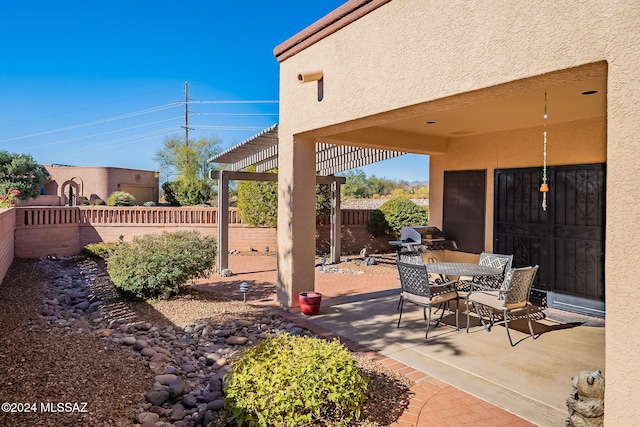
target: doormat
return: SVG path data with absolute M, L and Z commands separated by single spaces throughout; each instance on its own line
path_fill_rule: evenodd
M 605 319 L 566 311 L 553 308 L 546 308 L 544 311 L 546 318 L 557 322 L 566 323 L 579 323 L 584 326 L 599 327 L 605 327 Z

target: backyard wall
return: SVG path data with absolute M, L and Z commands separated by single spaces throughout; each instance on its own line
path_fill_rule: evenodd
M 15 208 L 15 220 L 10 221 L 15 227 L 15 242 L 11 241 L 17 258 L 38 258 L 50 255 L 66 256 L 77 254 L 86 245 L 92 243 L 117 241 L 121 236 L 124 241 L 131 241 L 135 236 L 181 230 L 198 230 L 201 234 L 217 238 L 217 208 L 187 207 L 174 208 L 152 207 L 129 207 L 77 206 L 75 207 L 23 207 Z M 346 254 L 358 253 L 365 246 L 369 252 L 394 249 L 388 244 L 389 238 L 372 238 L 365 227 L 371 212 L 367 210 L 342 210 L 342 252 Z M 267 246 L 271 252 L 277 252 L 277 229 L 272 227 L 253 227 L 242 224 L 236 208 L 231 208 L 229 214 L 229 250 L 248 251 L 252 249 L 263 252 Z M 320 225 L 316 227 L 317 241 L 317 249 L 319 253 L 328 253 L 330 241 L 330 225 Z
M 14 240 L 15 218 L 15 208 L 11 208 L 9 209 L 0 209 L 0 282 L 1 284 L 6 274 L 14 259 Z

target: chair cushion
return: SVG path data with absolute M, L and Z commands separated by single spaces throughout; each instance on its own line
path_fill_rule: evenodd
M 402 292 L 402 298 L 406 300 L 417 304 L 426 305 L 435 305 L 457 298 L 458 296 L 457 292 L 452 291 L 452 292 L 443 293 L 438 295 L 431 298 L 422 295 L 418 295 L 406 292 Z
M 527 301 L 520 302 L 511 304 L 505 304 L 504 299 L 500 299 L 500 291 L 498 290 L 493 291 L 489 290 L 487 291 L 471 292 L 468 296 L 468 301 L 482 304 L 498 310 L 511 310 L 519 308 L 526 307 Z

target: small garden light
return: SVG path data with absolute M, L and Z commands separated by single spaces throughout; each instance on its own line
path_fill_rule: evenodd
M 249 288 L 249 284 L 246 282 L 242 282 L 240 285 L 240 290 L 243 294 L 243 302 L 246 303 L 246 293 L 248 292 Z

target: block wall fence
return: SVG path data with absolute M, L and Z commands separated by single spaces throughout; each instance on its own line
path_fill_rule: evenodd
M 14 241 L 15 219 L 15 209 L 0 209 L 0 283 L 2 282 L 14 258 Z
M 198 230 L 201 234 L 217 238 L 217 208 L 187 207 L 174 208 L 154 207 L 117 207 L 89 206 L 55 207 L 18 207 L 0 211 L 0 281 L 4 278 L 13 258 L 41 258 L 49 255 L 66 256 L 78 254 L 85 245 L 92 243 L 117 241 L 121 235 L 126 242 L 141 235 L 181 230 Z M 365 246 L 368 252 L 392 250 L 387 238 L 374 238 L 368 233 L 366 224 L 370 216 L 371 210 L 342 210 L 341 251 L 345 254 L 359 253 Z M 270 252 L 277 252 L 277 233 L 274 227 L 252 227 L 241 223 L 236 207 L 229 210 L 229 250 L 248 251 L 252 249 L 263 252 L 268 245 Z M 316 227 L 316 248 L 318 253 L 328 253 L 330 245 L 330 225 L 318 223 Z

